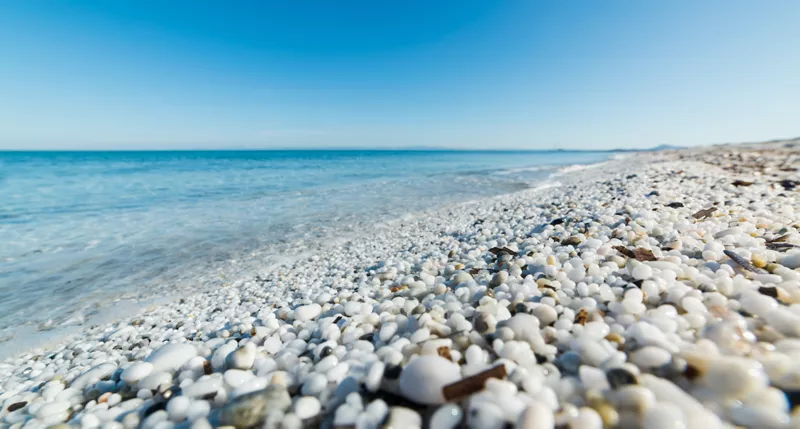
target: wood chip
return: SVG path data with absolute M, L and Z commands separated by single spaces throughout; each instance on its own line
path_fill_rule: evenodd
M 740 180 L 736 180 L 731 184 L 738 187 L 745 187 L 750 186 L 755 182 L 751 182 Z
M 651 250 L 643 248 L 637 248 L 633 250 L 634 257 L 639 261 L 657 261 L 657 259 Z
M 635 258 L 635 255 L 631 250 L 624 246 L 614 246 L 613 248 L 619 252 L 621 254 L 629 258 Z
M 484 389 L 485 383 L 489 378 L 496 378 L 501 379 L 505 378 L 507 374 L 505 366 L 501 364 L 490 369 L 448 385 L 443 388 L 442 392 L 446 401 L 453 402 L 469 396 Z
M 489 252 L 494 254 L 497 255 L 506 254 L 514 256 L 518 256 L 518 252 L 512 250 L 506 247 L 494 247 L 490 249 L 489 248 Z
M 712 208 L 704 209 L 700 210 L 692 215 L 692 217 L 699 220 L 700 219 L 704 219 L 708 217 L 714 212 L 716 211 L 716 207 L 710 207 Z
M 732 251 L 728 250 L 724 250 L 723 253 L 743 268 L 754 273 L 762 274 L 767 272 L 762 269 L 756 267 L 750 262 L 740 256 Z

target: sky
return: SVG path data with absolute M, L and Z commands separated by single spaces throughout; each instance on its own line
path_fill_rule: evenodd
M 800 4 L 797 0 L 743 1 L 738 0 L 602 1 L 373 0 L 275 1 L 136 0 L 8 0 L 0 2 L 0 149 L 128 149 L 390 147 L 569 149 L 639 148 L 665 144 L 684 146 L 800 137 Z

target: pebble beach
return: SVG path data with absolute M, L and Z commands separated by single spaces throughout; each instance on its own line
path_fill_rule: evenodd
M 649 429 L 800 428 L 800 337 L 800 140 L 633 154 L 579 170 L 566 171 L 546 186 L 431 210 L 367 230 L 348 238 L 303 250 L 303 256 L 248 277 L 226 282 L 214 290 L 191 294 L 114 323 L 89 327 L 63 341 L 0 361 L 0 426 L 14 428 L 157 429 L 227 427 L 240 428 L 508 428 L 645 428 Z

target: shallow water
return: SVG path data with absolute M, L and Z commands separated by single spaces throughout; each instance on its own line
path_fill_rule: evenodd
M 611 154 L 604 152 L 468 152 L 434 151 L 191 151 L 182 152 L 0 152 L 0 331 L 30 323 L 42 328 L 80 322 L 120 296 L 137 296 L 201 270 L 211 270 L 215 263 L 246 255 L 249 251 L 296 240 L 321 238 L 346 226 L 375 223 L 448 203 L 512 192 L 545 180 L 560 166 L 600 162 Z

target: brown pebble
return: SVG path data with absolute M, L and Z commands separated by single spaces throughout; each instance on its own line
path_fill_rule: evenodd
M 625 344 L 625 339 L 618 333 L 614 332 L 609 334 L 604 338 L 608 341 L 612 343 L 616 343 L 617 345 L 618 350 L 622 350 Z
M 203 363 L 203 367 L 204 373 L 205 375 L 209 375 L 212 374 L 213 370 L 212 366 L 210 361 L 206 360 Z
M 586 325 L 587 322 L 588 324 L 589 318 L 589 311 L 584 308 L 582 308 L 577 314 L 575 318 L 574 323 L 576 323 L 582 325 Z
M 518 253 L 506 247 L 494 247 L 490 249 L 489 248 L 489 252 L 499 256 L 499 255 L 506 254 L 513 256 L 518 256 Z
M 600 416 L 604 424 L 604 427 L 611 428 L 617 426 L 620 420 L 619 414 L 615 408 L 609 404 L 605 402 L 597 404 L 595 404 L 591 407 L 595 409 L 595 410 Z
M 700 370 L 694 366 L 692 365 L 687 365 L 684 374 L 690 381 L 695 379 L 701 376 L 702 374 Z
M 618 245 L 620 246 L 614 246 L 613 249 L 618 251 L 621 254 L 629 258 L 635 258 L 635 255 L 631 250 L 624 246 Z
M 716 210 L 715 206 L 707 209 L 703 209 L 693 214 L 692 217 L 699 220 L 710 216 Z
M 448 360 L 452 361 L 452 357 L 450 352 L 450 348 L 446 346 L 442 346 L 442 347 L 437 348 L 437 351 L 438 355 Z
M 15 411 L 24 407 L 27 405 L 27 401 L 20 401 L 22 402 L 17 402 L 10 405 L 7 408 L 8 411 L 11 412 Z
M 769 296 L 773 298 L 777 298 L 778 296 L 778 291 L 776 287 L 759 287 L 758 292 L 764 295 L 765 295 Z
M 495 378 L 502 379 L 506 377 L 507 373 L 504 365 L 501 364 L 490 369 L 448 385 L 443 388 L 442 392 L 446 401 L 450 402 L 454 402 L 458 400 L 469 396 L 479 391 L 484 389 L 485 383 L 489 378 Z
M 751 256 L 751 261 L 754 266 L 758 268 L 764 268 L 766 267 L 768 263 L 766 259 L 763 256 L 755 254 Z
M 639 261 L 658 261 L 651 250 L 643 248 L 637 248 L 633 250 L 634 257 Z

